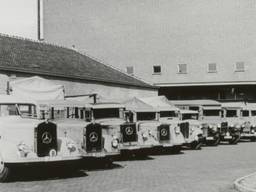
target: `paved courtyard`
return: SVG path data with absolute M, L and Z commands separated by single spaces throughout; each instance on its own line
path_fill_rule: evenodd
M 13 182 L 0 184 L 0 192 L 59 192 L 99 192 L 103 191 L 110 192 L 158 192 L 162 191 L 166 192 L 170 191 L 175 192 L 231 192 L 235 191 L 233 187 L 233 181 L 237 178 L 256 171 L 256 143 L 244 142 L 237 145 L 221 145 L 217 147 L 205 147 L 199 151 L 184 150 L 180 155 L 163 155 L 151 156 L 145 159 L 122 160 L 114 162 L 113 166 L 108 169 L 102 169 L 98 167 L 88 170 L 81 170 L 69 175 L 63 175 L 57 173 L 53 175 L 47 174 L 42 175 L 40 170 L 35 173 L 29 173 L 30 170 L 22 170 L 28 174 L 24 177 L 19 175 Z

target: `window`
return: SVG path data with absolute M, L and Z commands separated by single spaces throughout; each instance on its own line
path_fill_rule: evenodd
M 203 112 L 203 116 L 220 116 L 220 110 L 204 110 Z
M 211 73 L 216 73 L 217 71 L 217 67 L 216 63 L 209 63 L 208 66 L 208 72 Z
M 154 112 L 138 112 L 137 115 L 137 120 L 139 121 L 154 120 L 156 119 L 156 113 Z
M 94 109 L 93 111 L 94 117 L 95 119 L 108 118 L 119 118 L 120 116 L 119 112 L 119 108 L 110 108 L 106 109 Z
M 256 111 L 254 110 L 252 110 L 251 113 L 252 116 L 256 116 Z
M 249 111 L 247 110 L 243 110 L 242 112 L 242 116 L 245 117 L 249 117 Z
M 36 118 L 36 107 L 35 105 L 25 104 L 1 104 L 0 107 L 0 116 L 16 116 L 21 115 L 23 117 L 29 117 Z
M 186 120 L 191 119 L 198 120 L 198 114 L 193 114 L 185 113 L 187 114 L 182 114 L 182 120 Z
M 227 110 L 226 113 L 226 117 L 237 117 L 237 111 L 235 110 Z
M 153 66 L 153 73 L 156 74 L 157 74 L 161 73 L 161 66 L 157 65 L 159 66 Z
M 131 75 L 135 74 L 134 73 L 134 69 L 133 66 L 127 66 L 126 68 L 126 72 Z
M 182 74 L 186 74 L 187 72 L 187 64 L 178 64 L 178 73 Z
M 177 113 L 174 111 L 160 111 L 160 117 L 163 117 L 161 118 L 166 117 L 177 117 Z
M 199 111 L 199 107 L 195 107 L 191 106 L 193 107 L 189 107 L 189 110 Z
M 244 62 L 236 62 L 235 68 L 236 66 L 235 71 L 238 72 L 243 72 L 245 70 L 244 67 Z

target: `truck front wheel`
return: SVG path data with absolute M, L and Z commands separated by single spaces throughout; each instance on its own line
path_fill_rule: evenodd
M 10 175 L 10 168 L 6 167 L 6 166 L 0 154 L 0 182 L 5 182 L 9 179 Z

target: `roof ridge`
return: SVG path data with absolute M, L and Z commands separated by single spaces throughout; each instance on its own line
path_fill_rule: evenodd
M 73 48 L 69 48 L 64 46 L 52 43 L 49 43 L 45 41 L 41 41 L 12 35 L 0 33 L 0 37 L 17 40 L 17 44 L 19 39 L 24 42 L 22 43 L 34 43 L 38 46 L 47 46 L 58 49 L 63 49 L 70 52 L 71 53 L 80 55 L 85 58 L 93 60 L 95 62 L 97 62 L 102 65 L 102 68 L 104 66 L 110 70 L 112 69 L 113 73 L 120 73 L 120 75 L 119 75 L 121 79 L 120 81 L 116 79 L 114 82 L 111 78 L 107 81 L 99 77 L 98 78 L 94 78 L 93 77 L 94 81 L 107 82 L 117 84 L 128 85 L 142 87 L 152 88 L 156 89 L 157 87 L 135 76 L 132 76 L 117 68 L 111 65 L 100 59 L 90 55 L 89 54 Z M 45 70 L 39 70 L 35 71 L 37 72 L 33 71 L 34 74 L 45 74 Z M 73 78 L 86 79 L 88 79 L 78 75 L 80 76 L 75 75 L 77 76 L 72 76 Z M 56 72 L 51 75 L 64 76 L 64 74 L 56 73 Z M 32 73 L 31 69 L 24 70 L 24 69 L 21 71 L 26 72 L 31 71 Z M 6 71 L 8 68 L 10 69 L 14 69 L 14 68 L 5 66 Z M 17 68 L 15 68 L 15 70 L 17 70 Z
M 152 86 L 156 86 L 148 82 L 143 79 L 136 76 L 137 75 L 132 75 L 128 74 L 123 70 L 110 64 L 105 62 L 103 59 L 97 58 L 85 52 L 80 51 L 78 50 L 74 50 L 81 54 L 86 56 L 104 65 L 106 65 L 106 66 L 111 68 L 124 74 L 127 76 L 131 77 L 143 82 L 144 83 L 151 85 Z
M 28 41 L 40 44 L 52 46 L 58 48 L 62 48 L 67 49 L 73 51 L 77 51 L 73 49 L 66 46 L 65 46 L 58 44 L 46 41 L 47 40 L 40 40 L 24 37 L 15 35 L 5 34 L 0 32 L 0 38 L 1 36 L 5 37 L 12 38 L 19 40 Z
M 91 55 L 86 52 L 81 51 L 76 48 L 75 49 L 71 47 L 70 48 L 66 46 L 61 45 L 50 42 L 48 42 L 44 40 L 37 40 L 24 37 L 12 35 L 1 33 L 0 32 L 0 36 L 8 37 L 10 38 L 14 38 L 20 40 L 35 42 L 35 43 L 47 45 L 52 46 L 59 48 L 62 48 L 67 49 L 71 51 L 73 51 L 88 57 L 98 62 L 115 70 L 122 73 L 127 76 L 131 77 L 143 82 L 144 83 L 148 84 L 155 87 L 156 86 L 152 84 L 143 79 L 138 77 L 139 76 L 127 74 L 125 71 L 108 63 L 106 63 L 103 59 L 97 58 Z

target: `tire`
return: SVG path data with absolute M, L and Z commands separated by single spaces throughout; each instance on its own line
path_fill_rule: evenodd
M 207 140 L 206 145 L 211 146 L 218 146 L 220 142 L 220 137 L 219 136 L 217 137 L 212 141 L 208 141 Z
M 213 145 L 214 146 L 218 146 L 220 142 L 220 137 L 217 137 L 213 142 L 212 146 Z
M 10 168 L 6 167 L 4 162 L 3 161 L 3 160 L 0 154 L 0 182 L 5 182 L 9 180 L 10 176 Z
M 238 143 L 240 139 L 240 135 L 238 136 L 237 136 L 233 138 L 231 138 L 233 139 L 229 141 L 229 144 L 237 144 Z
M 183 147 L 179 146 L 174 146 L 172 149 L 173 154 L 179 154 L 181 152 L 181 148 Z
M 256 142 L 256 137 L 253 137 L 249 140 L 252 142 Z
M 108 169 L 112 167 L 113 163 L 113 162 L 112 158 L 106 157 L 102 160 L 102 161 L 104 168 Z
M 200 150 L 202 145 L 202 142 L 195 141 L 191 143 L 191 149 L 196 150 Z

